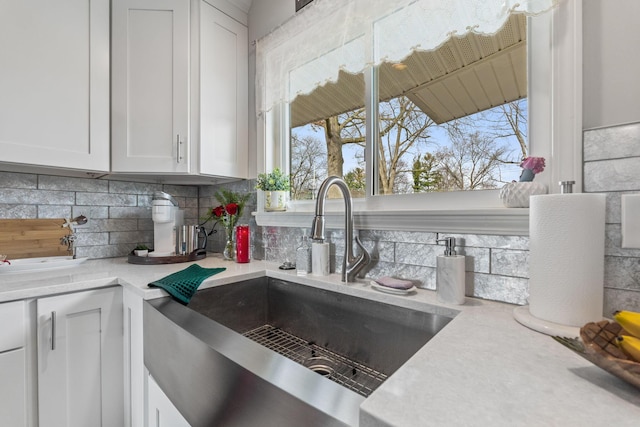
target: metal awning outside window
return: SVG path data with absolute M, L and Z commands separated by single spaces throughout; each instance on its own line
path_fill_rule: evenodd
M 501 29 L 493 35 L 469 33 L 461 37 L 453 36 L 434 51 L 416 51 L 400 62 L 395 63 L 385 62 L 380 65 L 379 76 L 379 94 L 382 101 L 405 95 L 438 124 L 486 110 L 527 96 L 526 29 L 526 17 L 522 14 L 512 14 Z M 320 86 L 309 94 L 297 96 L 291 105 L 291 126 L 296 127 L 352 110 L 363 107 L 365 87 L 363 74 L 352 74 L 341 70 L 337 81 Z

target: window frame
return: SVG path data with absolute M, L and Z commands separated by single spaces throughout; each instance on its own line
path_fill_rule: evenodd
M 580 0 L 565 0 L 549 12 L 534 18 L 528 18 L 528 53 L 529 141 L 531 154 L 547 158 L 547 169 L 535 179 L 547 185 L 550 193 L 558 193 L 558 182 L 562 180 L 576 180 L 575 191 L 582 191 L 582 8 Z M 376 179 L 373 174 L 367 174 L 366 198 L 354 200 L 354 220 L 356 229 L 398 230 L 477 234 L 529 235 L 529 208 L 504 208 L 498 196 L 499 190 L 488 190 L 398 195 L 372 195 Z M 288 106 L 280 106 L 258 118 L 259 173 L 279 166 L 288 172 L 289 138 Z M 261 226 L 310 227 L 315 201 L 291 201 L 287 213 L 264 212 L 262 198 L 258 196 L 257 224 Z M 372 135 L 377 134 L 377 121 L 370 118 L 377 117 L 377 90 L 372 84 L 376 70 L 370 69 L 366 74 L 367 139 L 365 153 L 368 166 L 374 164 L 376 150 L 372 150 Z M 327 202 L 327 227 L 343 228 L 343 201 L 332 201 Z

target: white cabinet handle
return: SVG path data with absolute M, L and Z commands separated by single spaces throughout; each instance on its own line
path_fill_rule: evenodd
M 56 328 L 56 312 L 52 310 L 51 315 L 51 351 L 55 350 L 55 346 Z
M 176 159 L 177 157 L 177 163 L 180 163 L 182 159 L 181 153 L 181 149 L 182 141 L 180 140 L 180 136 L 181 135 L 177 134 L 176 142 L 177 154 Z

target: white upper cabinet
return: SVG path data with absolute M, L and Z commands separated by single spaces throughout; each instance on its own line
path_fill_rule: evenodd
M 199 159 L 200 173 L 204 174 L 246 178 L 248 173 L 248 42 L 247 27 L 237 22 L 203 0 L 200 4 L 200 121 L 200 142 Z
M 0 0 L 0 115 L 0 162 L 93 171 L 109 171 L 109 0 L 34 0 L 26 1 Z
M 113 2 L 112 46 L 112 170 L 118 172 L 156 172 L 189 173 L 188 155 L 189 137 L 188 133 L 189 91 L 189 0 L 128 0 Z
M 224 14 L 203 0 L 126 0 L 113 3 L 112 35 L 112 172 L 122 173 L 211 175 L 244 178 L 247 174 L 248 162 L 247 158 L 248 58 L 247 27 Z

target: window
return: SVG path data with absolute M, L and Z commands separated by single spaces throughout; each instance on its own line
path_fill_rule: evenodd
M 522 134 L 529 138 L 531 154 L 549 159 L 547 170 L 539 177 L 551 188 L 553 183 L 563 179 L 573 179 L 581 183 L 581 160 L 580 155 L 581 131 L 580 110 L 581 106 L 580 31 L 581 4 L 573 0 L 564 0 L 551 12 L 535 18 L 526 33 L 530 48 L 526 53 L 530 68 L 526 89 L 527 99 L 518 94 L 515 100 L 531 124 L 522 128 Z M 362 200 L 362 206 L 356 205 L 356 222 L 359 214 L 362 219 L 361 227 L 388 229 L 388 215 L 394 215 L 395 220 L 392 229 L 401 229 L 502 234 L 528 234 L 528 213 L 521 210 L 494 210 L 501 207 L 496 190 L 476 192 L 430 192 L 426 194 L 400 194 L 414 190 L 393 191 L 393 196 L 381 196 L 385 187 L 378 179 L 365 181 L 368 196 Z M 335 85 L 343 84 L 342 78 L 358 76 L 351 84 L 365 84 L 365 101 L 366 111 L 385 113 L 386 109 L 401 101 L 384 93 L 384 84 L 373 86 L 372 82 L 385 82 L 385 67 L 406 62 L 402 60 L 367 69 L 360 74 L 341 70 Z M 269 167 L 269 155 L 290 135 L 289 130 L 302 123 L 295 120 L 299 97 L 291 102 L 291 127 L 288 123 L 288 115 L 276 109 L 265 109 L 262 116 L 265 127 L 265 167 Z M 355 142 L 351 159 L 345 159 L 345 163 L 357 166 L 364 164 L 364 173 L 376 164 L 374 146 L 370 131 L 365 134 L 365 144 Z M 421 94 L 405 89 L 402 94 L 423 112 L 430 108 L 420 104 Z M 426 115 L 433 121 L 442 121 L 446 129 L 452 122 L 439 118 L 437 108 Z M 292 206 L 293 211 L 309 211 L 313 206 L 300 201 Z M 513 172 L 501 169 L 494 182 L 507 181 Z M 288 159 L 288 144 L 282 152 L 287 156 L 281 159 L 274 155 L 274 164 L 288 165 Z M 346 105 L 334 112 L 338 115 L 356 111 L 358 106 Z M 518 158 L 522 156 L 521 147 L 512 144 L 510 150 Z M 312 196 L 314 186 L 320 182 L 318 167 L 315 183 L 308 188 L 307 197 Z M 366 129 L 379 124 L 365 117 Z M 299 92 L 308 97 L 314 92 L 307 87 Z M 424 186 L 433 187 L 427 174 Z M 483 109 L 481 114 L 490 115 L 489 109 Z M 360 39 L 353 37 L 353 44 L 361 43 Z M 394 83 L 400 79 L 396 76 L 390 75 Z M 438 90 L 427 86 L 418 89 Z M 360 175 L 354 174 L 354 181 L 358 181 Z M 316 88 L 328 88 L 329 83 Z M 380 222 L 369 219 L 380 217 Z M 562 31 L 563 37 L 555 36 Z
M 296 200 L 306 200 L 313 199 L 321 182 L 329 176 L 341 176 L 347 180 L 353 197 L 365 197 L 364 177 L 366 168 L 364 154 L 366 129 L 365 92 L 364 73 L 352 75 L 341 71 L 338 81 L 318 88 L 308 95 L 298 96 L 290 105 L 289 111 L 291 127 L 290 140 L 290 171 L 292 178 L 291 199 Z
M 312 200 L 320 182 L 330 175 L 342 176 L 351 190 L 352 198 L 366 197 L 366 176 L 372 174 L 373 189 L 370 195 L 383 195 L 495 189 L 519 177 L 519 162 L 528 155 L 527 130 L 527 100 L 526 17 L 520 13 L 511 16 L 495 35 L 467 34 L 463 37 L 452 37 L 436 50 L 416 51 L 400 62 L 384 62 L 378 66 L 373 83 L 379 96 L 377 130 L 372 158 L 365 159 L 366 116 L 364 75 L 341 72 L 337 81 L 316 88 L 312 93 L 298 96 L 290 103 L 290 169 L 293 179 L 292 200 Z

